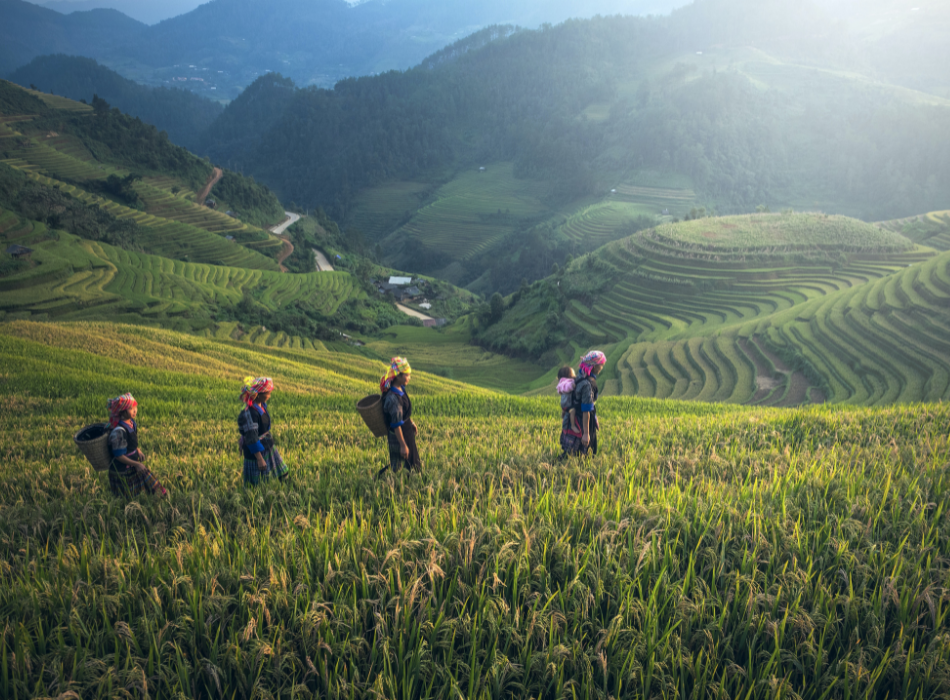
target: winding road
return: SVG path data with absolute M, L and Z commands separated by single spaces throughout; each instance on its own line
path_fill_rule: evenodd
M 297 214 L 285 211 L 286 219 L 280 224 L 270 229 L 271 232 L 279 236 L 283 235 L 287 228 L 288 228 L 295 223 L 300 220 L 301 216 Z

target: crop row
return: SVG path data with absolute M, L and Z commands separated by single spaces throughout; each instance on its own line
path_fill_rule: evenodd
M 147 248 L 157 254 L 213 264 L 246 267 L 253 269 L 277 269 L 276 262 L 260 253 L 202 228 L 126 207 L 113 201 L 91 193 L 76 186 L 38 175 L 34 175 L 39 181 L 58 188 L 87 203 L 97 205 L 119 219 L 131 219 L 140 225 Z
M 621 357 L 616 368 L 622 392 L 648 397 L 749 403 L 821 400 L 869 405 L 950 399 L 950 253 L 931 260 L 861 286 L 826 295 L 743 325 L 728 317 L 730 328 L 717 335 L 686 340 L 632 343 Z M 650 303 L 641 298 L 632 305 L 640 312 L 633 317 L 645 334 L 662 335 L 664 321 L 688 327 L 694 320 L 685 309 L 675 310 L 649 318 Z M 611 317 L 613 325 L 592 324 L 593 314 L 586 314 L 587 323 L 610 333 L 623 309 L 606 301 L 593 309 Z M 777 351 L 799 371 L 774 366 L 779 360 L 762 343 Z M 702 307 L 694 304 L 689 311 L 702 315 Z M 749 338 L 747 333 L 756 333 L 760 338 Z

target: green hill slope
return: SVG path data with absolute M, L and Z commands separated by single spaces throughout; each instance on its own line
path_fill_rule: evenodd
M 947 315 L 949 255 L 916 246 L 889 225 L 874 226 L 850 219 L 804 214 L 761 214 L 745 217 L 705 218 L 655 229 L 615 242 L 572 263 L 564 272 L 517 292 L 501 321 L 483 319 L 478 341 L 494 350 L 535 357 L 548 366 L 574 359 L 585 348 L 599 345 L 610 352 L 604 390 L 610 393 L 694 400 L 779 405 L 829 401 L 868 404 L 944 399 L 950 396 L 950 319 Z
M 946 582 L 941 561 L 948 558 L 946 405 L 875 409 L 818 408 L 787 411 L 610 398 L 601 401 L 602 453 L 591 461 L 556 462 L 556 400 L 509 398 L 418 373 L 412 382 L 425 466 L 423 474 L 373 480 L 387 449 L 362 426 L 352 404 L 373 388 L 385 365 L 326 352 L 262 350 L 141 327 L 0 323 L 0 380 L 4 385 L 0 515 L 0 645 L 5 651 L 0 686 L 5 697 L 28 697 L 58 687 L 84 697 L 132 686 L 160 696 L 270 695 L 467 697 L 564 695 L 586 697 L 665 694 L 771 698 L 773 687 L 802 698 L 938 696 L 950 682 L 947 601 L 936 593 Z M 141 439 L 151 468 L 170 489 L 167 500 L 118 500 L 109 495 L 105 476 L 91 471 L 71 441 L 76 429 L 104 418 L 104 399 L 131 390 L 140 402 Z M 292 470 L 289 482 L 242 489 L 235 426 L 241 378 L 248 373 L 274 376 L 274 436 Z

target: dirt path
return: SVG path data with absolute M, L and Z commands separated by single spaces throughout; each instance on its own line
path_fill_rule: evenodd
M 397 303 L 396 308 L 406 315 L 417 318 L 424 321 L 428 320 L 433 322 L 435 319 L 422 313 L 409 308 L 401 304 Z
M 325 272 L 334 271 L 333 267 L 322 252 L 316 249 L 311 249 L 314 255 L 317 272 Z
M 288 272 L 288 269 L 283 264 L 285 260 L 293 254 L 294 250 L 294 246 L 290 240 L 279 236 L 283 243 L 283 249 L 277 257 L 277 261 L 280 266 L 281 272 Z
M 215 167 L 211 176 L 206 184 L 196 195 L 196 203 L 203 206 L 213 187 L 223 176 L 223 171 L 219 168 Z

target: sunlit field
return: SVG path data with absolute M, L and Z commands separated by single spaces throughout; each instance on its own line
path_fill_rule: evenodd
M 602 450 L 592 460 L 557 461 L 557 398 L 517 399 L 420 373 L 411 384 L 425 468 L 422 474 L 373 477 L 386 455 L 352 408 L 356 398 L 370 392 L 383 366 L 361 358 L 322 352 L 258 347 L 132 327 L 16 323 L 0 326 L 4 487 L 0 500 L 0 690 L 4 698 L 56 697 L 639 698 L 940 698 L 950 686 L 947 505 L 950 409 L 944 404 L 868 409 L 776 410 L 618 398 L 601 400 Z M 171 490 L 168 499 L 116 500 L 71 442 L 80 426 L 103 419 L 105 399 L 127 389 L 140 400 L 141 439 L 152 469 Z M 259 372 L 275 377 L 275 434 L 293 473 L 287 483 L 243 488 L 235 422 L 241 376 Z

